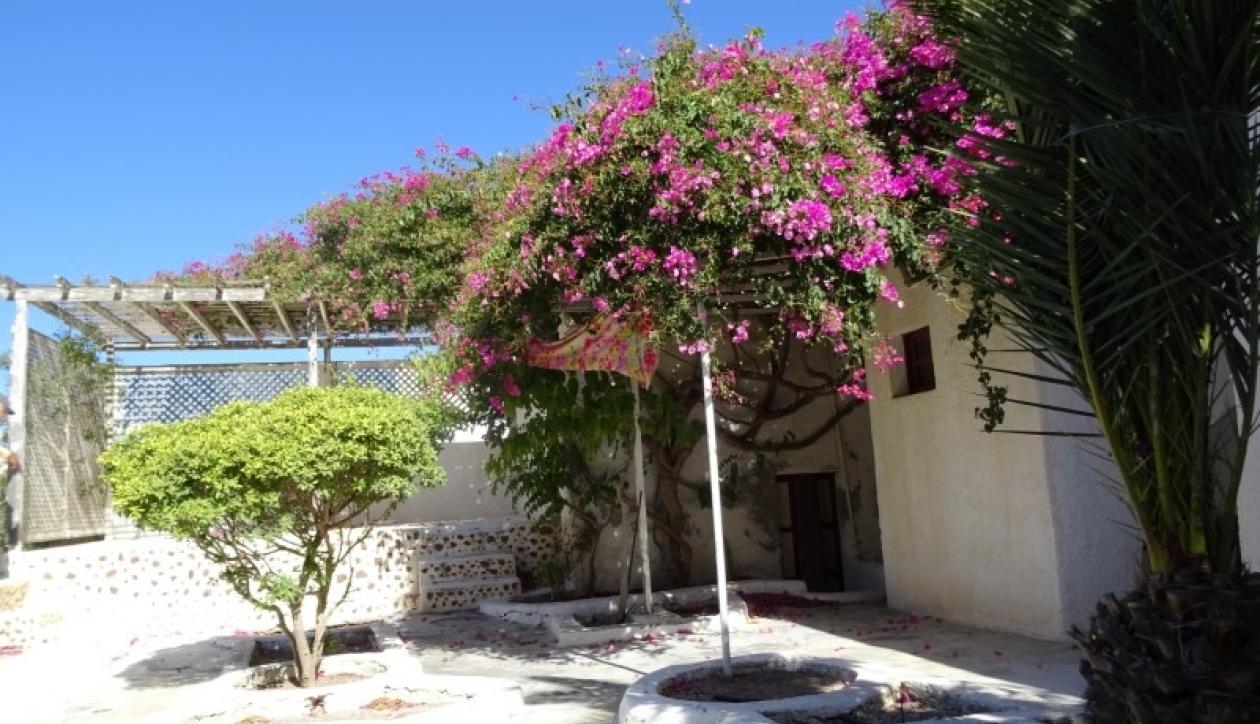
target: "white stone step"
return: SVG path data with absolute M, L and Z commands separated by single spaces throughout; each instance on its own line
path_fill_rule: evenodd
M 514 553 L 505 551 L 492 551 L 422 557 L 417 560 L 417 579 L 420 586 L 448 581 L 505 577 L 515 577 L 517 572 Z
M 519 518 L 500 518 L 436 522 L 403 526 L 405 539 L 414 544 L 417 556 L 423 558 L 506 551 L 520 552 L 529 548 L 529 522 Z
M 420 584 L 416 605 L 417 610 L 421 612 L 455 611 L 460 610 L 476 609 L 482 601 L 506 599 L 520 594 L 520 581 L 515 575 L 466 579 L 460 579 Z

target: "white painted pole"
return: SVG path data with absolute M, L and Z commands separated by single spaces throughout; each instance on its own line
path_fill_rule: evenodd
M 25 533 L 23 523 L 25 491 L 25 475 L 20 471 L 30 463 L 25 456 L 25 445 L 27 425 L 28 368 L 30 332 L 28 300 L 18 299 L 15 303 L 15 315 L 12 327 L 9 378 L 11 414 L 9 421 L 9 447 L 18 457 L 21 468 L 8 481 L 6 493 L 12 527 L 9 532 L 15 537 L 7 543 L 13 548 L 20 549 Z M 0 525 L 5 525 L 6 521 L 0 520 Z
M 640 419 L 640 396 L 638 380 L 632 377 L 630 383 L 633 389 L 634 409 L 634 477 L 639 502 L 638 525 L 638 536 L 640 540 L 640 552 L 643 584 L 645 613 L 652 614 L 652 589 L 650 563 L 650 545 L 647 514 L 647 507 L 644 474 L 643 450 Z
M 312 303 L 308 307 L 307 316 L 308 352 L 307 356 L 308 368 L 308 386 L 317 388 L 320 384 L 319 353 L 319 345 L 317 331 L 317 326 L 314 307 Z
M 731 665 L 730 636 L 728 614 L 726 569 L 722 520 L 722 509 L 717 449 L 717 436 L 710 364 L 710 353 L 706 345 L 700 356 L 702 378 L 711 500 L 713 515 L 714 543 L 723 663 L 723 674 L 728 675 L 732 673 Z M 697 307 L 702 320 L 705 316 L 703 307 Z

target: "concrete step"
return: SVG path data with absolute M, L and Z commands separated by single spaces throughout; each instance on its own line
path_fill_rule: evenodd
M 454 611 L 476 609 L 482 601 L 507 599 L 519 595 L 521 588 L 519 578 L 511 576 L 484 577 L 465 579 L 457 579 L 439 582 L 421 583 L 417 597 L 416 609 L 421 612 Z
M 420 586 L 448 581 L 508 577 L 515 577 L 517 572 L 514 553 L 503 551 L 490 551 L 447 555 L 420 557 L 417 562 L 417 579 Z
M 403 526 L 407 540 L 414 543 L 416 554 L 421 558 L 427 558 L 507 551 L 514 553 L 529 547 L 529 522 L 520 518 L 489 519 L 446 521 Z

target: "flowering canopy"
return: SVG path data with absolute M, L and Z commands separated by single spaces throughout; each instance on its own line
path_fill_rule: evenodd
M 958 143 L 967 93 L 952 75 L 953 52 L 932 36 L 926 21 L 898 5 L 864 21 L 852 16 L 839 23 L 836 38 L 804 48 L 768 51 L 755 33 L 721 48 L 699 49 L 685 33 L 665 40 L 658 55 L 596 84 L 550 136 L 518 161 L 517 176 L 490 244 L 472 257 L 454 322 L 463 334 L 467 362 L 454 380 L 459 384 L 514 360 L 528 337 L 554 335 L 560 309 L 616 314 L 650 313 L 658 341 L 690 354 L 706 346 L 720 329 L 735 346 L 749 341 L 749 322 L 740 305 L 775 309 L 780 328 L 795 339 L 829 345 L 845 369 L 858 370 L 877 341 L 873 311 L 879 302 L 899 302 L 888 269 L 899 265 L 912 278 L 933 272 L 945 241 L 940 220 L 952 208 L 977 211 L 981 203 L 964 195 L 963 178 L 971 169 L 961 157 L 938 152 Z M 842 395 L 867 396 L 859 375 L 838 388 Z M 698 304 L 709 310 L 708 326 L 696 312 Z
M 423 149 L 418 150 L 419 168 L 408 167 L 363 178 L 354 194 L 342 194 L 310 208 L 298 219 L 300 228 L 260 236 L 253 244 L 216 266 L 194 261 L 179 275 L 158 275 L 186 279 L 270 279 L 275 293 L 279 298 L 300 299 L 315 294 L 332 309 L 332 324 L 344 330 L 365 331 L 387 317 L 401 319 L 404 326 L 434 321 L 462 283 L 461 268 L 466 250 L 484 231 L 503 197 L 504 165 L 484 163 L 465 147 L 453 154 L 439 141 L 437 158 L 430 160 Z
M 741 450 L 773 453 L 808 445 L 869 394 L 863 375 L 866 361 L 882 366 L 898 361 L 874 328 L 877 304 L 900 304 L 891 269 L 898 266 L 909 280 L 934 275 L 947 244 L 946 215 L 980 213 L 984 204 L 965 190 L 978 135 L 1001 135 L 985 116 L 971 116 L 968 94 L 954 75 L 954 51 L 914 12 L 895 1 L 886 11 L 841 20 L 832 39 L 806 47 L 769 51 L 756 33 L 721 47 L 699 48 L 685 31 L 662 42 L 656 57 L 627 61 L 622 73 L 599 79 L 556 115 L 561 120 L 547 139 L 520 155 L 483 163 L 468 149 L 444 150 L 422 169 L 369 178 L 354 197 L 341 197 L 307 211 L 300 234 L 271 236 L 214 273 L 272 277 L 274 287 L 294 296 L 317 291 L 343 327 L 362 328 L 382 317 L 416 317 L 434 328 L 447 355 L 436 358 L 449 387 L 460 387 L 496 449 L 487 469 L 495 482 L 531 509 L 582 505 L 615 497 L 615 482 L 585 464 L 631 430 L 628 389 L 589 373 L 584 380 L 524 365 L 529 342 L 559 338 L 564 322 L 597 314 L 650 318 L 654 344 L 675 357 L 718 345 L 721 434 Z M 686 515 L 678 498 L 682 463 L 701 436 L 688 415 L 699 399 L 698 379 L 667 380 L 660 374 L 643 400 L 644 440 L 656 465 L 659 506 L 652 514 L 680 579 L 687 576 Z M 787 442 L 758 437 L 765 421 L 789 416 L 812 400 L 839 394 L 844 400 L 833 418 Z M 809 367 L 811 380 L 784 383 L 793 349 L 824 353 L 826 365 Z M 523 410 L 530 414 L 508 434 L 507 421 Z

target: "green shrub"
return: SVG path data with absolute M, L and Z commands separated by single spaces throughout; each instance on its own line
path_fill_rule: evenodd
M 115 442 L 101 457 L 103 476 L 112 488 L 115 508 L 142 526 L 194 542 L 210 560 L 223 566 L 223 577 L 243 598 L 274 615 L 293 645 L 298 683 L 313 684 L 322 654 L 324 632 L 331 613 L 349 592 L 349 575 L 343 587 L 335 586 L 334 572 L 373 531 L 373 525 L 419 486 L 435 486 L 445 480 L 437 461 L 435 412 L 430 405 L 367 387 L 295 388 L 266 403 L 234 402 L 198 419 L 144 427 Z M 314 598 L 314 645 L 304 635 L 302 604 L 309 596 Z

